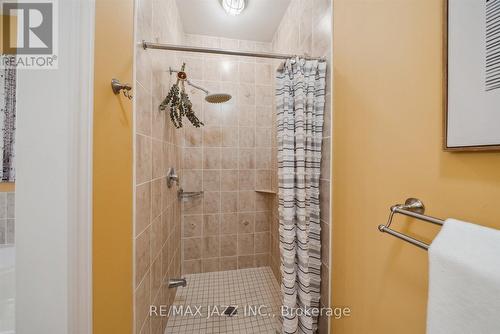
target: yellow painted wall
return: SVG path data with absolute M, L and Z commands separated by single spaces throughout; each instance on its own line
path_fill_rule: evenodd
M 15 190 L 15 183 L 13 182 L 2 182 L 4 183 L 0 183 L 0 192 L 14 192 Z
M 15 47 L 17 43 L 17 16 L 1 15 L 0 16 L 0 51 L 2 54 L 12 50 L 4 50 L 3 46 L 4 36 L 8 39 L 10 45 L 7 46 L 11 47 Z M 8 21 L 9 25 L 8 30 L 4 31 L 3 26 L 6 19 L 8 19 Z
M 443 121 L 443 54 L 442 43 L 444 2 L 439 0 L 334 0 L 334 108 L 333 287 L 332 296 L 335 305 L 349 305 L 352 310 L 352 316 L 343 320 L 332 320 L 334 334 L 425 334 L 427 291 L 427 252 L 377 231 L 377 225 L 386 222 L 390 206 L 412 196 L 422 199 L 427 207 L 427 213 L 440 217 L 453 217 L 500 229 L 500 153 L 448 153 L 442 151 Z M 398 217 L 395 227 L 430 242 L 439 229 L 422 222 Z
M 132 275 L 132 112 L 132 102 L 122 96 L 115 96 L 112 92 L 110 84 L 112 78 L 117 78 L 124 82 L 132 82 L 133 58 L 133 0 L 96 0 L 94 97 L 95 101 L 94 119 L 93 190 L 93 334 L 132 334 L 133 318 Z

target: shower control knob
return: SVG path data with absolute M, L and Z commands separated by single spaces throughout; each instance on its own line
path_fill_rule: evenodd
M 179 179 L 178 175 L 177 175 L 174 167 L 170 167 L 167 173 L 167 185 L 170 189 L 175 182 L 178 186 L 179 184 Z

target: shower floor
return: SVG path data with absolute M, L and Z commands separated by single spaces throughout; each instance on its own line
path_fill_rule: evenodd
M 178 310 L 182 309 L 182 312 L 170 315 L 165 334 L 217 333 L 254 334 L 260 333 L 269 334 L 281 333 L 280 310 L 281 303 L 279 286 L 270 268 L 266 267 L 186 275 L 187 287 L 177 289 L 174 306 Z M 236 311 L 232 316 L 224 314 L 233 312 L 227 306 L 236 306 Z M 195 313 L 198 309 L 201 313 Z M 260 306 L 261 313 L 258 312 Z

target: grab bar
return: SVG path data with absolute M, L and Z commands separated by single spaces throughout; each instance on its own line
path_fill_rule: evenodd
M 418 199 L 412 198 L 408 198 L 405 202 L 405 204 L 398 204 L 391 207 L 390 210 L 391 211 L 387 222 L 385 225 L 378 225 L 378 231 L 387 233 L 400 239 L 412 244 L 425 250 L 428 250 L 430 245 L 407 235 L 394 230 L 390 228 L 394 215 L 398 213 L 424 221 L 434 224 L 442 226 L 444 224 L 444 220 L 430 216 L 424 215 L 425 207 L 423 203 Z

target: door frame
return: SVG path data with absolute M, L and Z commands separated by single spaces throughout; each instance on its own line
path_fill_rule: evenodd
M 78 334 L 92 334 L 92 222 L 93 139 L 94 83 L 94 47 L 95 25 L 95 0 L 78 0 L 80 5 L 78 10 L 74 11 L 74 22 L 79 22 L 74 26 L 80 31 L 75 31 L 75 35 L 79 37 L 74 42 L 76 50 L 80 50 L 80 70 L 75 79 L 79 84 L 78 89 L 81 93 L 80 112 L 73 121 L 76 141 L 74 143 L 72 160 L 75 166 L 72 177 L 74 181 L 72 185 L 73 200 L 70 212 L 75 223 L 70 226 L 69 241 L 69 287 L 68 332 Z

